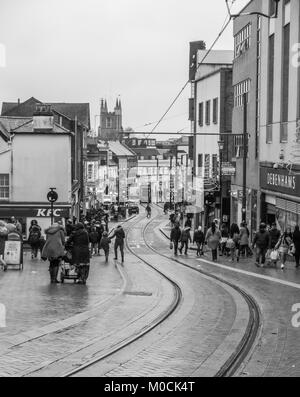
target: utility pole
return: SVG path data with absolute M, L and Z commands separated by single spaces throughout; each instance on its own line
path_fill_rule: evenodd
M 172 196 L 174 187 L 173 182 L 172 167 L 172 163 L 173 157 L 171 154 L 170 159 L 170 168 L 169 166 L 170 170 L 170 203 L 169 201 L 170 206 L 170 210 L 172 210 Z
M 243 116 L 243 189 L 242 210 L 242 221 L 246 223 L 246 218 L 247 198 L 247 185 L 246 187 L 247 180 L 246 176 L 247 170 L 247 165 L 248 143 L 247 122 L 247 95 L 245 92 L 243 95 L 243 111 L 244 109 Z

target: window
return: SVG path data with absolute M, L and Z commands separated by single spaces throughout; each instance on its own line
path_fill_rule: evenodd
M 247 96 L 247 103 L 249 103 L 249 99 L 250 83 L 250 79 L 248 79 L 241 82 L 234 86 L 234 105 L 235 107 L 239 107 L 243 106 L 243 96 L 246 92 Z
M 243 144 L 244 142 L 243 135 L 235 135 L 234 138 L 234 157 L 238 158 L 243 157 Z
M 205 154 L 205 158 L 204 171 L 204 177 L 205 179 L 209 179 L 210 163 L 210 154 Z
M 234 38 L 235 58 L 236 58 L 240 56 L 249 49 L 250 45 L 251 28 L 251 24 L 248 24 L 241 30 L 236 34 Z
M 93 176 L 93 164 L 88 164 L 87 176 L 88 180 L 92 180 Z
M 203 166 L 203 154 L 198 154 L 198 168 L 202 168 Z
M 206 101 L 206 125 L 210 125 L 210 100 L 208 101 Z
M 213 122 L 214 124 L 218 124 L 218 98 L 214 98 L 216 99 L 213 99 Z
M 112 128 L 112 119 L 111 118 L 107 118 L 106 121 L 106 128 Z
M 9 174 L 0 174 L 0 200 L 9 199 Z
M 212 176 L 214 179 L 218 177 L 218 156 L 215 154 L 213 154 L 212 157 Z
M 201 103 L 199 103 L 199 109 L 198 120 L 199 126 L 203 126 L 203 102 Z

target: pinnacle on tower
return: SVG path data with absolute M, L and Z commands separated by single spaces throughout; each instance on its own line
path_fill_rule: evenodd
M 104 106 L 106 113 L 108 110 L 107 105 L 107 101 L 105 99 L 105 106 Z

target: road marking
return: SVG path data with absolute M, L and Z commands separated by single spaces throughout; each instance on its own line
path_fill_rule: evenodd
M 224 269 L 247 275 L 258 278 L 266 280 L 280 284 L 287 286 L 293 287 L 299 289 L 300 289 L 300 284 L 275 278 L 270 276 L 263 275 L 240 269 L 234 268 L 224 265 L 215 263 L 208 260 L 202 259 L 196 259 L 201 262 L 202 262 Z

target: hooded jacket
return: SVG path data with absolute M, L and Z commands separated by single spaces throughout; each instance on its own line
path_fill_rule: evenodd
M 196 230 L 193 237 L 193 244 L 194 242 L 199 243 L 204 243 L 205 239 L 204 234 L 202 230 Z
M 43 248 L 42 253 L 42 258 L 52 259 L 56 259 L 64 256 L 64 251 L 65 237 L 64 232 L 61 226 L 59 225 L 52 225 L 47 229 L 45 230 L 46 238 L 46 242 Z
M 122 227 L 120 226 L 119 228 L 118 226 L 114 233 L 112 237 L 109 238 L 112 239 L 115 237 L 116 237 L 116 238 L 115 242 L 118 243 L 123 243 L 123 241 L 124 243 L 125 233 Z
M 252 245 L 254 246 L 255 244 L 258 248 L 263 249 L 267 249 L 271 247 L 271 240 L 269 232 L 264 229 L 260 229 L 259 232 L 256 233 L 254 237 Z
M 181 231 L 179 225 L 176 225 L 173 229 L 172 227 L 170 238 L 171 241 L 176 241 L 178 242 L 180 240 L 181 236 Z

